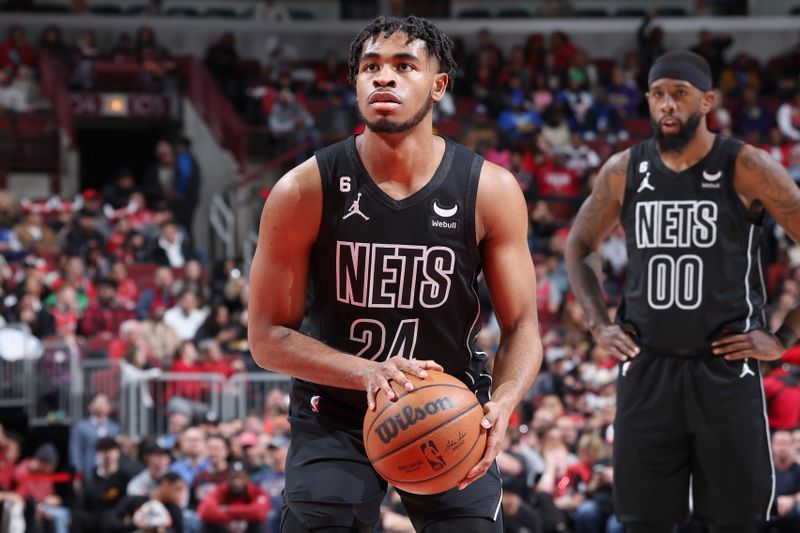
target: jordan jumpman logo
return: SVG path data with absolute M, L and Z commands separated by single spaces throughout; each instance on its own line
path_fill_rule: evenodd
M 643 190 L 648 189 L 652 191 L 656 190 L 654 188 L 649 182 L 650 173 L 648 172 L 643 179 L 637 191 L 637 193 L 641 193 Z
M 361 211 L 359 205 L 362 193 L 358 192 L 357 197 L 349 209 L 347 214 L 343 216 L 343 220 L 346 219 L 355 214 L 357 214 L 364 218 L 364 220 L 369 220 L 369 217 L 362 212 Z
M 748 375 L 756 376 L 755 375 L 755 374 L 748 364 L 747 360 L 744 360 L 742 369 L 741 373 L 739 377 L 743 378 Z

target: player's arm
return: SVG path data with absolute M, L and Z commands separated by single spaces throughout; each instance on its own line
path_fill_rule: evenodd
M 479 181 L 476 212 L 485 277 L 501 331 L 500 345 L 494 361 L 492 400 L 484 405 L 485 415 L 480 424 L 488 430 L 486 451 L 482 459 L 458 486 L 464 487 L 485 473 L 499 452 L 510 414 L 529 389 L 542 361 L 542 347 L 539 335 L 535 293 L 536 283 L 533 265 L 527 241 L 527 207 L 522 193 L 514 177 L 507 171 L 491 163 L 485 163 Z
M 250 271 L 248 338 L 254 360 L 260 367 L 324 385 L 367 391 L 369 405 L 373 407 L 375 394 L 382 389 L 392 401 L 396 396 L 387 382 L 393 379 L 410 391 L 412 386 L 403 372 L 424 377 L 424 369 L 443 370 L 434 362 L 393 358 L 379 364 L 338 351 L 297 331 L 305 312 L 306 294 L 312 248 L 318 234 L 322 213 L 322 184 L 316 161 L 312 158 L 292 170 L 279 180 L 271 192 L 264 207 L 260 223 L 259 240 Z
M 794 241 L 800 243 L 800 190 L 782 165 L 766 152 L 747 144 L 742 149 L 737 159 L 735 175 L 735 187 L 742 200 L 748 208 L 760 203 Z M 774 335 L 760 330 L 725 336 L 713 342 L 714 353 L 723 356 L 729 360 L 752 358 L 763 360 L 775 360 L 780 358 L 787 349 L 794 345 L 800 333 L 800 307 L 796 305 L 787 314 L 782 325 Z
M 621 360 L 636 356 L 639 350 L 632 338 L 618 326 L 612 323 L 607 313 L 603 291 L 597 273 L 599 266 L 595 264 L 599 259 L 595 253 L 602 242 L 617 223 L 620 215 L 623 200 L 630 152 L 626 151 L 615 154 L 600 168 L 594 189 L 580 209 L 574 221 L 566 243 L 565 256 L 567 271 L 572 290 L 583 309 L 588 326 L 599 345 Z

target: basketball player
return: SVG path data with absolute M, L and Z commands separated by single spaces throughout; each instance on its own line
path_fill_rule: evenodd
M 366 125 L 366 132 L 326 148 L 285 175 L 274 188 L 264 208 L 251 276 L 249 338 L 256 363 L 265 368 L 294 376 L 291 404 L 292 439 L 287 462 L 283 532 L 369 532 L 377 521 L 387 485 L 370 466 L 363 447 L 361 428 L 365 409 L 375 409 L 377 395 L 397 399 L 389 383 L 411 390 L 408 374 L 424 378 L 431 370 L 454 374 L 474 391 L 486 411 L 480 425 L 489 431 L 485 456 L 454 489 L 432 497 L 400 493 L 415 528 L 426 533 L 502 532 L 500 478 L 494 462 L 511 412 L 529 387 L 542 359 L 535 304 L 535 275 L 526 241 L 527 215 L 525 201 L 512 175 L 453 142 L 433 134 L 431 111 L 453 81 L 455 70 L 450 41 L 440 29 L 422 18 L 377 18 L 356 37 L 350 48 L 350 80 L 356 88 L 359 114 Z M 480 311 L 476 291 L 479 272 L 485 276 L 502 329 L 502 339 L 490 376 L 486 354 L 476 347 Z M 297 331 L 306 312 L 307 278 L 311 293 L 306 330 Z
M 674 523 L 687 520 L 691 489 L 694 516 L 710 525 L 712 531 L 751 532 L 755 519 L 765 517 L 772 505 L 773 475 L 758 360 L 775 360 L 796 340 L 800 325 L 796 311 L 775 336 L 766 330 L 760 249 L 763 213 L 768 212 L 796 241 L 800 241 L 800 191 L 780 164 L 764 151 L 709 131 L 705 119 L 714 99 L 709 64 L 697 54 L 678 50 L 661 56 L 650 69 L 648 100 L 655 137 L 611 157 L 601 169 L 594 190 L 580 210 L 569 235 L 566 254 L 569 278 L 597 343 L 621 360 L 618 382 L 614 453 L 615 482 L 615 511 L 631 533 L 672 531 Z M 624 294 L 615 325 L 610 322 L 591 256 L 619 219 L 626 233 L 629 262 Z

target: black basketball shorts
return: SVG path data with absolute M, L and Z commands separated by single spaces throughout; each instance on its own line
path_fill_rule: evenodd
M 360 428 L 348 428 L 331 420 L 321 419 L 307 409 L 294 408 L 291 421 L 291 443 L 287 458 L 284 503 L 306 528 L 310 530 L 324 526 L 351 527 L 368 531 L 379 521 L 380 507 L 386 493 L 387 484 L 372 467 L 365 452 Z M 478 517 L 496 520 L 500 517 L 501 485 L 499 472 L 495 463 L 487 474 L 462 491 L 455 489 L 440 494 L 423 496 L 398 491 L 414 526 L 419 531 L 432 522 L 455 517 Z
M 614 488 L 615 512 L 622 522 L 684 521 L 689 517 L 691 489 L 692 513 L 698 520 L 717 525 L 740 524 L 767 517 L 774 497 L 774 475 L 762 383 L 758 360 L 727 361 L 718 356 L 684 358 L 661 356 L 644 349 L 635 359 L 620 364 L 617 385 L 617 408 L 614 426 Z

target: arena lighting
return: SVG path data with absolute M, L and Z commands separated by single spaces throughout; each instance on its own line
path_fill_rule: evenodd
M 104 94 L 102 97 L 102 110 L 100 114 L 108 116 L 128 116 L 128 99 L 126 95 L 122 94 Z

